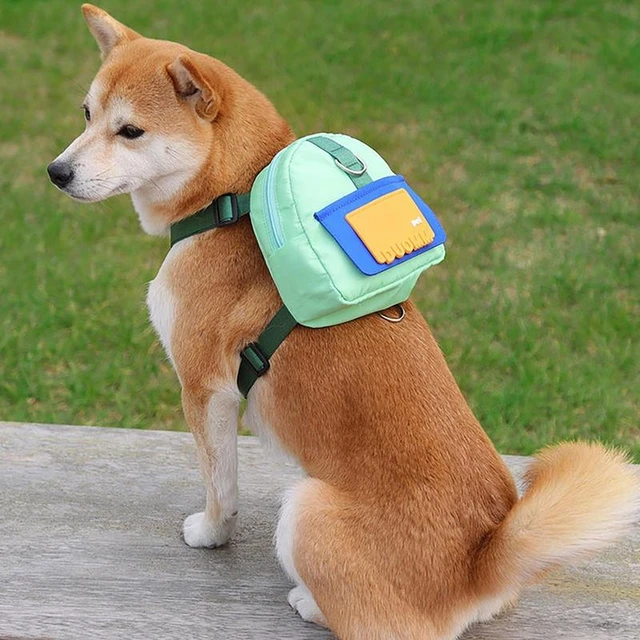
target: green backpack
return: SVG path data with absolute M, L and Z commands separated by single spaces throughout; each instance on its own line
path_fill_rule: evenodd
M 259 245 L 284 305 L 257 341 L 242 351 L 238 384 L 245 397 L 257 378 L 268 371 L 270 356 L 296 324 L 317 328 L 338 324 L 391 307 L 407 300 L 420 274 L 445 258 L 445 233 L 433 212 L 407 184 L 402 176 L 395 175 L 383 159 L 363 142 L 345 135 L 322 133 L 301 138 L 280 151 L 257 177 L 249 194 L 223 196 L 198 213 L 172 226 L 172 243 L 204 230 L 232 223 L 248 212 Z

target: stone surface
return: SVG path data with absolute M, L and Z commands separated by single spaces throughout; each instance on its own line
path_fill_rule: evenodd
M 281 490 L 293 482 L 299 473 L 293 466 L 267 459 L 255 438 L 240 438 L 240 478 L 241 506 L 238 530 L 228 547 L 215 550 L 196 550 L 185 547 L 180 534 L 182 519 L 203 506 L 204 496 L 191 435 L 178 433 L 0 423 L 0 639 L 154 639 L 329 639 L 330 633 L 299 620 L 285 603 L 290 584 L 276 562 L 272 541 Z M 556 573 L 540 585 L 527 591 L 516 608 L 487 624 L 476 626 L 464 636 L 465 640 L 640 639 L 640 526 L 633 536 L 599 558 L 579 568 Z M 517 476 L 527 459 L 508 457 L 508 463 Z

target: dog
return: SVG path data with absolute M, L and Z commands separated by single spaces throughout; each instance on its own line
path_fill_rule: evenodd
M 542 451 L 527 470 L 525 495 L 519 500 L 513 479 L 463 397 L 426 322 L 410 301 L 403 322 L 388 323 L 376 314 L 325 329 L 295 328 L 273 356 L 269 373 L 258 380 L 248 396 L 246 422 L 255 432 L 293 456 L 308 474 L 285 497 L 276 533 L 276 551 L 283 568 L 295 584 L 288 602 L 306 620 L 327 626 L 343 640 L 452 640 L 473 622 L 487 620 L 516 600 L 521 589 L 555 566 L 577 561 L 609 544 L 635 522 L 640 484 L 623 454 L 594 443 L 565 443 Z M 84 4 L 81 9 L 104 59 L 84 101 L 85 131 L 48 166 L 49 177 L 64 193 L 81 202 L 96 202 L 116 194 L 129 193 L 145 233 L 166 236 L 171 225 L 197 212 L 222 194 L 248 192 L 259 171 L 295 137 L 289 125 L 262 93 L 222 62 L 172 42 L 146 39 L 95 6 Z M 237 423 L 241 397 L 236 384 L 241 349 L 255 340 L 282 304 L 246 216 L 231 226 L 214 229 L 178 242 L 170 250 L 148 292 L 149 316 L 180 380 L 185 419 L 195 439 L 207 494 L 205 510 L 185 518 L 183 533 L 187 546 L 216 547 L 229 541 L 237 521 Z

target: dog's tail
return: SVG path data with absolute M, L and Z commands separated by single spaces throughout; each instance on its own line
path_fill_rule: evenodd
M 478 584 L 495 591 L 513 593 L 534 580 L 544 571 L 555 566 L 571 563 L 602 549 L 631 528 L 640 510 L 640 477 L 634 470 L 623 453 L 608 449 L 599 444 L 577 442 L 563 444 L 545 449 L 539 454 L 526 472 L 525 479 L 527 487 L 524 496 L 513 507 L 504 520 L 487 539 L 479 551 L 476 564 Z

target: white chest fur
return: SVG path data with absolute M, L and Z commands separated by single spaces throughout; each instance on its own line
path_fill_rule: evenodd
M 172 345 L 171 341 L 177 310 L 177 303 L 175 295 L 171 288 L 171 271 L 175 262 L 190 243 L 190 239 L 186 239 L 172 247 L 163 262 L 154 280 L 150 282 L 147 295 L 147 304 L 151 322 L 169 358 L 173 365 Z

